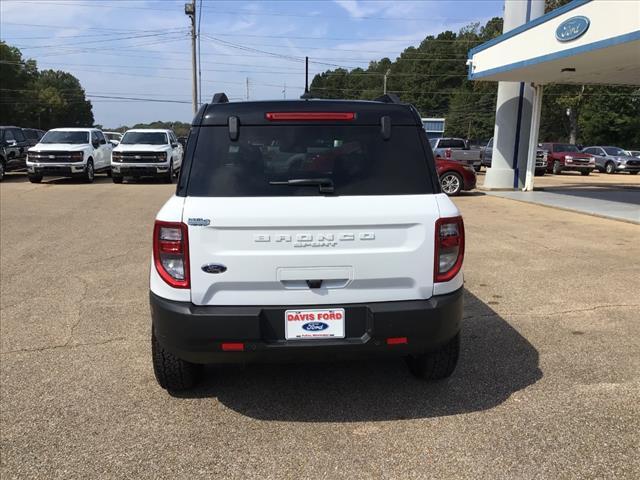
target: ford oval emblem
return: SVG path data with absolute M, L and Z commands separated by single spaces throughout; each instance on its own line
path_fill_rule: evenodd
M 323 322 L 309 322 L 301 326 L 304 330 L 313 332 L 314 331 L 320 331 L 325 330 L 330 327 L 329 326 L 329 325 Z
M 584 16 L 577 16 L 566 20 L 559 25 L 556 30 L 556 39 L 561 42 L 568 42 L 577 39 L 586 33 L 590 25 L 590 20 Z
M 206 264 L 201 267 L 204 272 L 212 274 L 217 274 L 224 273 L 227 269 L 227 267 L 223 265 L 219 264 Z

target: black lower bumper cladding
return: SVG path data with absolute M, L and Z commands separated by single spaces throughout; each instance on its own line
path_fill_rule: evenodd
M 195 363 L 235 363 L 289 361 L 305 359 L 328 359 L 378 355 L 404 355 L 434 350 L 445 344 L 459 332 L 463 314 L 463 288 L 457 291 L 423 300 L 336 305 L 274 306 L 196 306 L 191 303 L 166 300 L 150 292 L 150 302 L 154 333 L 162 346 L 180 358 Z M 345 338 L 337 339 L 285 340 L 285 311 L 291 309 L 308 309 L 345 308 Z M 223 351 L 223 344 L 234 344 L 233 351 Z

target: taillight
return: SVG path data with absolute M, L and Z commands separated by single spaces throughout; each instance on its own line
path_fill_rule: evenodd
M 155 267 L 158 273 L 165 282 L 172 287 L 177 288 L 190 288 L 188 241 L 188 230 L 186 224 L 175 222 L 156 221 L 154 227 L 153 250 L 154 261 Z
M 436 221 L 435 228 L 435 253 L 434 276 L 434 282 L 445 282 L 454 278 L 459 272 L 462 266 L 464 254 L 464 226 L 462 217 L 441 218 Z
M 446 150 L 445 148 L 445 157 L 447 158 L 451 158 L 452 153 L 451 148 L 447 148 Z

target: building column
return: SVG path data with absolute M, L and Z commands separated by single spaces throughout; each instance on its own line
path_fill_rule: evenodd
M 497 100 L 492 161 L 492 166 L 487 169 L 484 183 L 484 187 L 488 189 L 517 189 L 524 188 L 531 127 L 533 95 L 533 87 L 523 82 L 499 82 Z M 544 0 L 505 0 L 503 34 L 537 17 L 541 16 L 544 12 Z
M 532 115 L 528 149 L 526 175 L 523 191 L 532 191 L 534 187 L 534 181 L 536 157 L 540 124 L 543 89 L 543 85 L 534 85 Z

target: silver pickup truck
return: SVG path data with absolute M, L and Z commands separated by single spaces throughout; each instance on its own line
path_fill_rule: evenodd
M 446 138 L 438 138 L 430 139 L 430 143 L 435 157 L 455 161 L 468 165 L 473 166 L 476 171 L 480 171 L 481 165 L 480 153 L 481 149 L 471 149 L 465 140 L 460 138 Z

